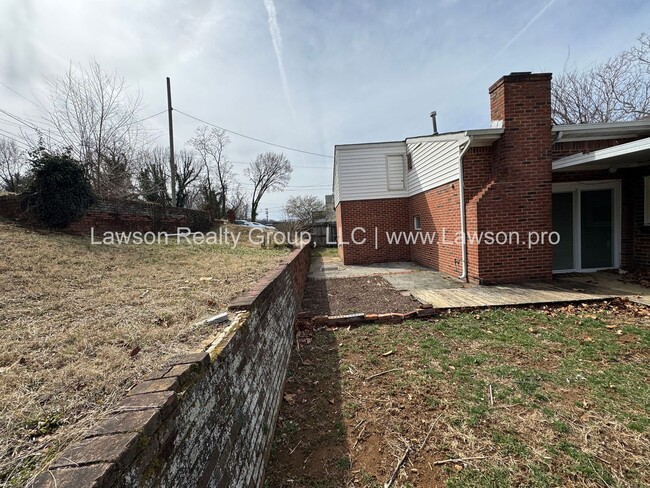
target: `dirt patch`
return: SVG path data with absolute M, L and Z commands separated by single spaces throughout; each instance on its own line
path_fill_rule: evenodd
M 287 254 L 287 250 L 267 250 L 210 245 L 91 245 L 90 239 L 27 229 L 0 220 L 0 432 L 0 486 L 21 486 L 64 447 L 96 422 L 101 413 L 110 409 L 137 380 L 159 367 L 172 356 L 195 351 L 217 332 L 214 327 L 198 325 L 200 320 L 223 310 L 232 299 L 250 287 Z
M 650 314 L 647 309 L 619 300 L 598 305 L 486 310 L 469 313 L 448 313 L 428 321 L 411 321 L 397 326 L 377 325 L 335 329 L 321 328 L 300 331 L 291 363 L 286 392 L 292 395 L 283 400 L 266 487 L 381 487 L 396 473 L 393 487 L 638 486 L 650 484 L 650 420 L 650 371 Z M 404 464 L 395 469 L 406 453 Z
M 366 276 L 368 277 L 343 278 L 320 280 L 309 279 L 302 304 L 302 312 L 317 315 L 340 315 L 354 313 L 406 313 L 420 308 L 419 302 L 410 296 L 406 296 L 398 291 L 381 276 Z

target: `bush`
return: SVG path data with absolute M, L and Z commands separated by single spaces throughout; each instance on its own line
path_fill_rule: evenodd
M 81 217 L 95 200 L 92 189 L 81 164 L 72 158 L 69 153 L 53 154 L 42 152 L 32 160 L 33 179 L 27 191 L 27 200 L 30 209 L 38 219 L 48 227 L 57 228 L 64 228 L 71 222 Z

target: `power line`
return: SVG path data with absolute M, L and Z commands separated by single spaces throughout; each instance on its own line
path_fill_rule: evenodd
M 3 109 L 0 109 L 0 113 L 3 113 L 13 119 L 21 123 L 22 125 L 38 132 L 40 131 L 48 134 L 49 138 L 55 141 L 60 144 L 65 145 L 65 143 L 51 135 L 51 129 L 44 129 L 38 126 L 32 122 L 28 120 L 14 114 Z
M 138 123 L 143 122 L 150 119 L 165 113 L 167 113 L 167 109 L 163 110 L 162 111 L 152 115 L 136 121 L 135 123 Z
M 324 169 L 329 170 L 333 169 L 331 167 L 321 166 L 311 166 L 297 165 L 291 164 L 292 168 L 311 169 Z M 230 163 L 240 165 L 244 165 L 248 166 L 250 163 L 235 161 L 229 161 Z
M 182 111 L 177 109 L 172 109 L 175 111 L 190 118 L 202 123 L 233 134 L 252 140 L 265 144 L 277 147 L 288 150 L 302 153 L 316 156 L 330 158 L 334 158 L 330 155 L 327 155 L 304 150 L 282 145 L 263 140 L 234 131 L 217 125 L 206 121 L 188 114 Z
M 278 192 L 276 193 L 293 192 L 300 192 L 304 193 L 307 191 L 304 189 L 285 189 Z M 313 189 L 309 191 L 311 191 L 315 193 L 318 193 L 323 192 L 328 193 L 328 189 Z M 245 188 L 248 189 L 250 188 Z
M 0 81 L 0 85 L 1 85 L 8 89 L 20 97 L 33 104 L 39 108 L 42 108 L 42 104 L 41 106 L 40 104 L 35 102 L 22 94 L 10 86 L 5 83 L 4 82 Z
M 27 143 L 19 139 L 16 139 L 16 137 L 21 137 L 17 135 L 9 132 L 2 129 L 0 129 L 0 137 L 11 140 L 15 143 L 21 145 L 24 149 L 30 151 L 28 150 L 32 149 Z
M 308 189 L 327 188 L 331 188 L 331 185 L 292 185 L 287 187 L 295 189 Z M 239 183 L 243 186 L 255 187 L 254 186 L 253 184 L 246 182 L 248 183 Z

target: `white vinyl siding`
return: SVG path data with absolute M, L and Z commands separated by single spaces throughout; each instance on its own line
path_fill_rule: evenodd
M 404 177 L 405 171 L 406 144 L 402 142 L 391 142 L 387 143 L 365 144 L 343 146 L 337 146 L 336 151 L 334 182 L 335 194 L 338 186 L 338 201 L 344 201 L 378 199 L 407 197 L 408 193 Z M 398 172 L 397 165 L 398 158 L 400 168 Z M 389 157 L 393 164 L 388 164 Z M 389 165 L 391 169 L 389 178 Z M 399 187 L 400 189 L 388 189 Z
M 439 141 L 428 141 L 407 143 L 407 150 L 411 155 L 413 168 L 408 173 L 408 182 L 409 196 L 417 194 L 459 179 L 459 159 L 460 155 L 459 146 L 462 141 L 458 140 L 443 140 Z
M 405 173 L 404 156 L 400 154 L 396 155 L 390 155 L 386 156 L 386 162 L 388 178 L 388 191 L 405 190 Z
M 459 180 L 460 154 L 460 145 L 466 143 L 467 138 L 445 138 L 433 136 L 398 142 L 337 146 L 335 158 L 334 184 L 335 204 L 341 201 L 409 197 L 454 181 Z M 407 150 L 411 157 L 412 168 L 407 171 Z

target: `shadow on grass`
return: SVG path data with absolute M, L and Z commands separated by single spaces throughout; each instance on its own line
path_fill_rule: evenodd
M 328 280 L 324 279 L 317 280 L 312 278 L 310 278 L 307 283 L 304 294 L 302 304 L 302 311 L 310 314 L 319 315 L 331 315 L 330 298 L 328 292 Z
M 335 334 L 331 331 L 319 330 L 312 333 L 299 332 L 290 362 L 288 376 L 264 486 L 269 488 L 288 487 L 303 487 L 336 488 L 347 485 L 345 478 L 350 469 L 350 450 L 347 443 L 342 404 L 338 349 Z

